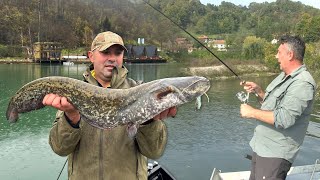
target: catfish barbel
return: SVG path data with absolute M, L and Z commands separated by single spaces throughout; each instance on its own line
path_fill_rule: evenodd
M 37 79 L 25 85 L 20 89 L 16 93 L 11 99 L 7 108 L 6 117 L 10 123 L 18 120 L 19 114 L 43 108 L 44 106 L 42 102 L 45 95 L 51 93 L 66 97 L 70 103 L 74 105 L 79 111 L 84 120 L 92 126 L 102 129 L 106 129 L 115 127 L 119 125 L 134 124 L 140 124 L 147 121 L 163 111 L 174 106 L 178 106 L 191 101 L 204 94 L 210 88 L 210 84 L 209 80 L 203 77 L 196 76 L 168 78 L 156 80 L 126 89 L 112 89 L 99 87 L 76 79 L 66 77 L 54 76 Z

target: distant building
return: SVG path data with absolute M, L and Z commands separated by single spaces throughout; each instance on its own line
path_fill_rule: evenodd
M 188 49 L 188 53 L 192 53 L 194 48 L 193 47 L 189 47 Z
M 33 60 L 36 62 L 58 62 L 62 59 L 61 55 L 62 45 L 61 43 L 53 42 L 37 42 L 33 44 Z
M 193 44 L 186 38 L 176 38 L 175 40 L 175 44 L 177 44 L 173 47 L 173 51 L 175 52 L 179 52 L 181 50 L 187 50 L 189 53 L 193 51 Z
M 225 40 L 213 40 L 210 42 L 210 46 L 211 46 L 219 51 L 227 51 L 226 47 L 226 43 Z
M 209 41 L 209 40 L 208 36 L 204 35 L 202 35 L 198 37 L 198 40 L 203 43 L 208 43 Z
M 144 38 L 138 38 L 138 44 L 142 44 L 143 46 L 144 42 Z
M 176 40 L 175 41 L 177 45 L 185 45 L 189 43 L 190 42 L 186 39 L 188 38 L 176 38 Z
M 278 40 L 277 39 L 273 39 L 271 42 L 271 44 L 277 44 L 278 42 Z
M 166 62 L 166 60 L 162 59 L 158 54 L 158 50 L 156 46 L 152 45 L 133 45 L 127 44 L 126 46 L 125 44 L 127 51 L 125 51 L 124 57 L 124 61 L 127 62 L 131 62 L 136 63 L 134 62 L 141 63 L 162 62 Z

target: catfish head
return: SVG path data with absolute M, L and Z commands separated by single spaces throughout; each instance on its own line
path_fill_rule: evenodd
M 174 106 L 178 106 L 196 99 L 199 96 L 203 95 L 210 88 L 210 84 L 209 80 L 203 77 L 195 76 L 188 77 L 183 77 L 167 78 L 149 82 L 130 89 L 131 89 L 131 103 L 120 111 L 121 122 L 125 123 L 129 120 L 134 123 L 140 124 L 152 118 L 163 111 L 169 108 Z

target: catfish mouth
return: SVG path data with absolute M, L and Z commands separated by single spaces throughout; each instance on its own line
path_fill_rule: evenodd
M 210 86 L 210 82 L 207 78 L 196 76 L 192 76 L 194 77 L 186 77 L 180 80 L 181 81 L 171 82 L 167 83 L 167 82 L 156 84 L 155 89 L 155 100 L 162 103 L 171 103 L 171 105 L 178 105 L 189 102 L 204 94 L 209 90 Z M 171 80 L 170 78 L 169 81 Z
M 186 94 L 186 101 L 190 101 L 194 98 L 202 95 L 208 91 L 210 87 L 210 81 L 207 79 L 203 77 L 198 77 L 198 79 L 193 82 L 188 86 L 183 89 L 182 92 L 184 94 Z

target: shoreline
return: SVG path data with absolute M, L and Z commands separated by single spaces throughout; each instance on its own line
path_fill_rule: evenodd
M 194 67 L 182 68 L 182 72 L 187 75 L 196 76 L 202 76 L 206 77 L 210 79 L 226 79 L 237 78 L 237 76 L 236 76 L 230 72 L 230 70 L 223 65 L 218 65 L 214 66 L 196 67 Z M 277 73 L 273 72 L 269 70 L 270 69 L 263 65 L 234 65 L 233 64 L 232 69 L 236 71 L 238 76 L 246 77 L 247 76 L 253 76 L 257 77 L 262 76 L 272 76 L 279 73 Z
M 29 63 L 40 64 L 40 62 L 35 62 L 31 59 L 27 58 L 29 59 L 15 58 L 12 58 L 8 59 L 0 59 L 0 64 L 18 64 Z M 62 64 L 63 62 L 67 62 L 69 61 L 74 63 L 77 64 L 90 63 L 90 60 L 88 59 L 84 59 L 78 60 L 80 59 L 75 59 L 73 60 L 67 60 L 53 61 L 50 63 L 57 64 Z M 44 61 L 41 63 L 48 63 L 49 65 L 50 61 Z
M 16 64 L 21 63 L 34 63 L 32 59 L 26 59 L 18 58 L 20 59 L 16 58 L 9 58 L 11 59 L 6 58 L 4 59 L 0 59 L 0 64 L 9 64 L 18 63 Z
M 233 74 L 223 65 L 215 65 L 213 66 L 191 67 L 183 68 L 182 67 L 181 72 L 186 75 L 197 76 L 202 76 L 206 77 L 210 79 L 225 79 L 238 78 Z M 237 72 L 239 76 L 257 76 L 255 77 L 262 76 L 271 76 L 278 73 L 271 72 L 266 66 L 262 65 L 233 65 L 232 68 L 233 69 Z M 32 63 L 36 64 L 40 64 L 39 62 L 35 62 L 31 59 L 11 58 L 13 59 L 0 59 L 0 64 L 32 64 Z M 61 64 L 64 62 L 72 62 L 75 64 L 79 64 L 90 63 L 90 59 L 81 60 L 78 59 L 74 60 L 70 60 L 66 61 L 66 60 L 51 62 L 54 64 Z M 50 64 L 50 60 L 45 62 L 41 62 L 43 63 Z

